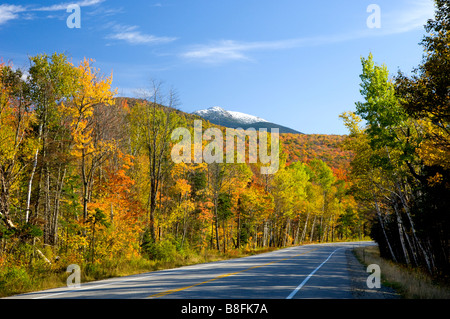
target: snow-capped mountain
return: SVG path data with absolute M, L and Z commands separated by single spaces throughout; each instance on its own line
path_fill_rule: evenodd
M 262 118 L 244 113 L 235 111 L 228 111 L 218 106 L 214 106 L 207 109 L 199 110 L 192 113 L 197 115 L 209 121 L 214 124 L 223 126 L 231 128 L 241 128 L 246 129 L 250 127 L 257 129 L 262 128 L 267 128 L 270 132 L 270 128 L 279 128 L 279 133 L 286 133 L 303 134 L 288 127 L 272 123 Z
M 193 112 L 193 113 L 211 121 L 215 119 L 219 120 L 222 119 L 227 119 L 236 121 L 243 124 L 250 124 L 260 122 L 268 122 L 268 121 L 259 117 L 235 111 L 227 111 L 222 108 L 218 106 L 215 106 L 204 110 L 200 110 Z

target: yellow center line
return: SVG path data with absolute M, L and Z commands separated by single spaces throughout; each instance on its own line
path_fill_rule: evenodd
M 288 260 L 305 254 L 316 250 L 320 248 L 315 248 L 307 251 L 297 255 L 279 260 L 270 262 L 265 264 L 251 267 L 246 269 L 231 273 L 221 275 L 211 279 L 198 283 L 192 285 L 170 290 L 165 291 L 155 294 L 149 296 L 146 298 L 156 298 L 161 297 L 181 291 L 195 287 L 201 285 L 220 279 L 224 278 L 241 273 L 254 269 L 266 266 Z

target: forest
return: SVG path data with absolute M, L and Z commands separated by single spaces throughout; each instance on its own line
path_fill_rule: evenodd
M 309 242 L 320 242 L 361 238 L 368 234 L 367 220 L 358 214 L 357 204 L 349 192 L 350 183 L 321 159 L 311 156 L 302 162 L 295 159 L 292 151 L 280 151 L 280 167 L 276 174 L 268 175 L 260 174 L 260 163 L 218 163 L 173 163 L 170 151 L 176 142 L 170 138 L 174 128 L 185 127 L 192 131 L 198 116 L 185 113 L 177 109 L 178 97 L 161 83 L 154 81 L 143 99 L 118 97 L 111 86 L 112 76 L 104 76 L 88 58 L 75 66 L 65 54 L 55 53 L 50 55 L 42 54 L 31 57 L 29 70 L 16 69 L 10 64 L 2 64 L 0 70 L 0 182 L 0 270 L 0 283 L 7 284 L 10 277 L 17 273 L 40 269 L 44 271 L 64 271 L 69 264 L 76 264 L 87 269 L 118 261 L 169 259 L 185 254 L 201 254 L 209 250 L 226 251 L 264 247 L 281 247 Z M 203 121 L 204 130 L 213 125 Z M 328 146 L 338 158 L 340 153 Z

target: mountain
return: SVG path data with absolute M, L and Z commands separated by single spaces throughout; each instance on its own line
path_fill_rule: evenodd
M 293 134 L 280 134 L 280 143 L 284 154 L 286 158 L 286 163 L 290 164 L 297 161 L 308 162 L 313 159 L 320 159 L 327 163 L 333 170 L 337 176 L 345 176 L 350 162 L 353 155 L 351 151 L 345 150 L 340 146 L 347 136 L 343 135 L 305 134 L 295 131 Z M 213 118 L 215 114 L 216 120 L 222 120 L 221 124 L 216 124 L 211 121 L 215 125 L 224 125 L 222 121 L 234 121 L 234 125 L 240 119 L 241 121 L 239 126 L 243 128 L 254 127 L 256 130 L 259 124 L 261 128 L 268 127 L 279 127 L 282 133 L 281 126 L 268 122 L 264 119 L 243 113 L 226 111 L 221 108 L 216 107 L 209 110 L 203 110 L 192 113 L 187 113 L 180 110 L 168 108 L 179 116 L 185 118 L 188 126 L 193 126 L 196 119 L 203 116 Z M 130 109 L 139 103 L 147 103 L 142 99 L 122 97 L 115 98 L 117 104 L 126 105 L 126 109 Z M 243 124 L 244 120 L 249 123 Z M 159 107 L 166 108 L 160 104 Z
M 227 111 L 220 107 L 216 106 L 203 110 L 195 111 L 194 114 L 198 115 L 206 119 L 210 120 L 215 120 L 219 121 L 225 119 L 230 121 L 234 121 L 245 124 L 250 124 L 260 122 L 269 122 L 261 118 L 251 115 L 239 112 L 231 111 Z
M 241 128 L 246 129 L 251 127 L 257 130 L 260 128 L 266 128 L 270 132 L 270 128 L 278 128 L 280 133 L 304 134 L 293 129 L 277 124 L 273 123 L 261 118 L 256 116 L 234 111 L 227 111 L 220 107 L 216 106 L 203 110 L 199 110 L 192 113 L 197 115 L 209 121 L 214 124 L 223 126 L 231 128 Z

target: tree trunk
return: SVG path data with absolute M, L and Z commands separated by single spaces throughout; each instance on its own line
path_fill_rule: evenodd
M 294 244 L 295 245 L 299 244 L 298 243 L 300 231 L 300 215 L 299 213 L 297 225 L 295 232 L 293 245 Z
M 33 179 L 35 174 L 39 150 L 38 148 L 35 153 L 32 171 L 31 174 L 28 186 L 27 198 L 26 213 L 25 222 L 28 223 L 29 218 L 30 214 L 30 210 L 31 196 L 32 187 Z
M 227 239 L 226 226 L 226 222 L 224 218 L 223 221 L 223 253 L 226 253 Z
M 304 227 L 302 234 L 301 240 L 300 241 L 300 245 L 305 239 L 307 229 L 307 225 L 309 220 L 310 212 L 308 212 L 307 215 Z
M 408 219 L 411 229 L 413 236 L 414 241 L 419 249 L 421 253 L 424 258 L 427 268 L 430 273 L 434 273 L 431 265 L 432 261 L 432 255 L 429 255 L 423 247 L 420 240 L 418 239 L 413 220 L 412 219 L 409 211 L 409 207 L 407 203 L 407 201 L 400 186 L 398 181 L 396 181 L 395 185 L 396 183 L 397 190 L 399 194 L 398 195 L 400 199 L 406 215 Z
M 374 193 L 372 193 L 378 218 L 380 223 L 381 228 L 387 244 L 392 258 L 394 262 L 398 262 L 394 253 L 388 237 L 385 230 L 384 224 L 380 210 L 378 205 L 378 201 L 377 201 Z
M 183 223 L 183 232 L 181 246 L 182 248 L 185 240 L 185 239 L 187 231 L 187 204 L 185 204 L 184 216 Z M 185 196 L 185 200 L 187 200 L 187 193 Z
M 241 202 L 241 198 L 238 198 L 238 202 L 237 217 L 237 241 L 236 248 L 239 249 L 241 244 L 241 239 L 240 241 L 241 235 L 241 207 L 242 203 Z
M 290 230 L 290 218 L 288 218 L 286 222 L 285 233 L 283 237 L 284 237 L 283 243 L 283 247 L 286 246 L 287 246 L 288 239 Z
M 57 188 L 55 194 L 55 200 L 53 209 L 53 213 L 51 227 L 52 232 L 51 233 L 51 241 L 53 245 L 56 245 L 58 240 L 58 222 L 60 203 L 60 199 L 64 182 L 66 171 L 65 167 L 62 175 L 60 174 L 61 166 L 60 166 L 58 174 L 58 177 L 59 183 L 57 184 Z
M 214 200 L 214 204 L 215 222 L 215 227 L 216 243 L 216 247 L 219 252 L 220 250 L 219 233 L 219 228 L 218 211 L 218 200 L 217 196 L 215 196 Z
M 318 216 L 314 215 L 313 223 L 312 224 L 310 238 L 310 242 L 314 241 L 313 240 L 314 229 L 316 221 L 316 217 Z
M 81 166 L 82 173 L 83 193 L 83 214 L 84 222 L 86 222 L 88 213 L 87 211 L 88 197 L 88 180 L 86 172 L 86 164 L 85 160 L 86 154 L 85 156 L 85 151 L 83 148 L 82 153 L 82 164 L 81 162 L 82 168 Z
M 405 261 L 408 266 L 410 265 L 410 261 L 407 249 L 405 244 L 404 239 L 403 225 L 402 220 L 397 208 L 397 204 L 395 203 L 393 204 L 397 222 L 397 227 L 398 229 L 400 242 Z

